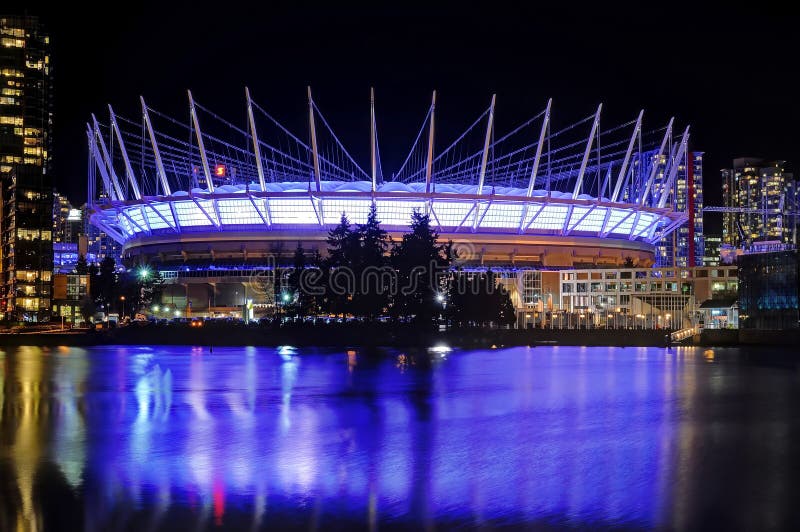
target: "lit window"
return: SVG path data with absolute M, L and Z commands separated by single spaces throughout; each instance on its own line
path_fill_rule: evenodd
M 19 48 L 23 48 L 25 43 L 24 39 L 18 39 L 3 37 L 0 41 L 0 45 L 8 48 L 12 47 Z

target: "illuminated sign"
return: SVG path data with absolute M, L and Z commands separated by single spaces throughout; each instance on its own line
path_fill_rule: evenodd
M 215 176 L 219 177 L 223 177 L 226 176 L 226 169 L 225 165 L 218 164 L 215 168 Z

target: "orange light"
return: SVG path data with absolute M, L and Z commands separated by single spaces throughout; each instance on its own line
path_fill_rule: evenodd
M 226 168 L 224 165 L 218 164 L 215 168 L 215 175 L 218 177 L 224 177 L 226 174 Z

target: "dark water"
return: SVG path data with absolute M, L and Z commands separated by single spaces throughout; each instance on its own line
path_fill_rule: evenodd
M 397 352 L 376 361 L 359 352 L 315 353 L 284 348 L 216 348 L 212 354 L 205 349 L 173 347 L 109 347 L 92 349 L 13 348 L 0 352 L 0 530 L 65 528 L 97 530 L 254 529 L 312 529 L 496 527 L 531 528 L 797 529 L 800 524 L 800 374 L 796 363 L 755 351 L 694 349 L 541 347 L 434 354 L 430 363 L 418 352 L 415 365 L 398 363 Z

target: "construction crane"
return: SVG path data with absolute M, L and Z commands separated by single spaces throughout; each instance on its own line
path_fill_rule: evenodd
M 778 208 L 762 208 L 756 209 L 745 207 L 736 207 L 706 206 L 702 208 L 703 212 L 717 212 L 731 214 L 741 214 L 762 215 L 766 221 L 766 215 L 779 215 L 776 224 L 781 233 L 783 228 L 783 219 L 787 217 L 795 221 L 791 224 L 792 234 L 792 244 L 797 244 L 797 225 L 798 209 L 796 204 L 793 208 L 787 211 L 784 210 L 785 205 L 784 196 L 782 194 Z M 737 228 L 739 232 L 741 241 L 744 243 L 745 239 L 745 235 L 737 216 L 736 221 Z M 747 243 L 750 244 L 748 237 Z

